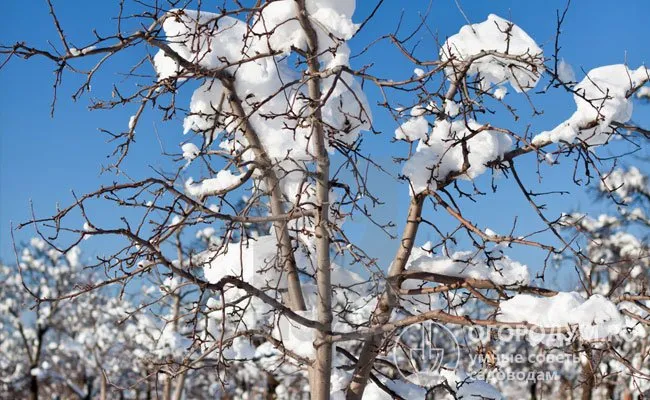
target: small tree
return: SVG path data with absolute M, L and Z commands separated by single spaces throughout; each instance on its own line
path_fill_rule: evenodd
M 125 304 L 103 290 L 92 290 L 83 296 L 67 302 L 59 300 L 76 293 L 85 292 L 86 285 L 92 285 L 95 274 L 85 269 L 80 260 L 80 251 L 76 246 L 64 254 L 50 247 L 42 239 L 34 238 L 20 253 L 19 264 L 12 266 L 1 265 L 0 276 L 3 283 L 3 291 L 0 304 L 2 308 L 2 354 L 0 364 L 3 372 L 2 391 L 10 397 L 20 398 L 27 393 L 32 400 L 40 397 L 71 396 L 88 399 L 97 394 L 106 399 L 106 377 L 118 370 L 126 377 L 135 364 L 119 353 L 128 347 L 124 336 L 119 334 L 118 319 L 125 316 L 120 314 Z M 130 381 L 119 376 L 114 382 Z
M 585 357 L 580 378 L 582 398 L 592 398 L 601 384 L 611 387 L 613 380 L 601 376 L 601 367 L 611 367 L 632 391 L 641 391 L 639 381 L 648 379 L 647 354 L 633 355 L 640 344 L 618 346 L 612 338 L 634 324 L 648 330 L 648 287 L 629 281 L 647 275 L 647 246 L 636 243 L 633 251 L 614 248 L 630 244 L 610 240 L 594 229 L 586 232 L 601 245 L 583 248 L 577 238 L 562 235 L 568 224 L 578 228 L 589 219 L 547 215 L 528 171 L 575 160 L 574 180 L 578 185 L 596 179 L 610 192 L 631 189 L 628 179 L 612 187 L 614 159 L 600 155 L 603 148 L 641 145 L 649 132 L 631 122 L 633 97 L 650 79 L 648 68 L 613 65 L 592 69 L 577 83 L 570 67 L 559 58 L 559 34 L 566 12 L 558 13 L 557 40 L 549 57 L 522 28 L 493 14 L 479 24 L 467 25 L 441 43 L 429 42 L 426 50 L 413 50 L 414 34 L 389 33 L 368 45 L 361 55 L 386 40 L 404 57 L 405 73 L 391 79 L 374 75 L 372 66 L 355 66 L 349 44 L 361 29 L 371 29 L 376 8 L 359 25 L 352 22 L 356 2 L 328 0 L 280 0 L 254 3 L 224 2 L 215 13 L 159 4 L 134 11 L 127 20 L 120 11 L 115 35 L 98 35 L 84 47 L 73 47 L 49 3 L 60 41 L 56 52 L 19 43 L 1 48 L 8 57 L 45 57 L 56 64 L 57 86 L 65 70 L 81 73 L 87 78 L 74 97 L 83 95 L 108 59 L 131 48 L 143 57 L 128 72 L 139 85 L 132 94 L 115 86 L 110 99 L 93 102 L 93 108 L 107 109 L 130 104 L 136 107 L 123 132 L 109 132 L 117 144 L 111 170 L 119 172 L 147 112 L 168 120 L 183 116 L 183 132 L 193 134 L 170 159 L 178 160 L 173 171 L 137 180 L 124 180 L 84 195 L 52 217 L 29 221 L 39 229 L 76 234 L 73 245 L 88 237 L 119 236 L 124 246 L 100 260 L 111 279 L 90 284 L 87 293 L 107 284 L 135 282 L 134 277 L 165 275 L 179 284 L 163 290 L 174 300 L 166 319 L 174 332 L 189 341 L 164 361 L 152 347 L 147 375 L 162 373 L 164 399 L 190 391 L 183 378 L 193 369 L 214 371 L 212 393 L 222 397 L 339 398 L 416 398 L 442 390 L 452 397 L 501 397 L 501 393 L 470 371 L 439 369 L 425 382 L 418 376 L 424 366 L 412 356 L 387 357 L 396 348 L 413 348 L 423 336 L 398 335 L 399 331 L 429 321 L 448 327 L 528 329 L 541 334 L 536 341 Z M 516 225 L 505 235 L 485 228 L 470 207 L 486 195 L 487 172 L 491 170 L 493 192 L 507 185 L 519 191 L 543 224 L 543 229 Z M 573 94 L 576 111 L 552 130 L 534 134 L 523 126 L 540 114 L 534 99 L 558 89 Z M 373 194 L 369 180 L 370 169 L 401 186 L 406 200 L 389 206 L 407 209 L 402 234 L 392 235 L 393 223 L 375 220 L 373 210 L 387 194 Z M 372 250 L 346 229 L 344 221 L 362 217 L 394 237 L 395 253 L 389 265 L 380 265 Z M 395 119 L 394 135 L 382 136 L 399 168 L 399 180 L 391 172 L 396 166 L 374 159 L 364 146 L 363 137 L 388 128 L 374 126 L 372 115 L 382 109 Z M 559 292 L 539 285 L 553 262 L 570 259 L 582 280 L 583 292 Z M 541 279 L 535 282 L 528 268 L 507 256 L 512 246 L 540 250 Z M 89 210 L 99 197 L 116 205 L 118 218 L 101 225 Z M 464 350 L 483 355 L 515 348 L 498 342 Z M 532 117 L 523 118 L 513 105 L 518 97 L 529 101 Z M 424 229 L 439 237 L 426 245 L 416 245 L 416 235 Z M 74 65 L 82 59 L 96 59 L 96 66 L 85 72 Z M 72 247 L 59 241 L 48 241 L 66 255 Z M 148 324 L 163 337 L 169 324 Z M 35 292 L 40 304 L 58 299 Z M 191 293 L 182 307 L 180 286 Z M 506 114 L 514 118 L 509 124 L 495 116 Z M 379 97 L 368 102 L 371 84 Z M 647 179 L 635 187 L 647 194 Z

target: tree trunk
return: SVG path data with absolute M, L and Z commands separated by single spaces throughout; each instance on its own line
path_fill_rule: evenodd
M 563 377 L 565 376 L 561 377 L 560 392 L 562 398 L 569 400 L 573 400 L 574 398 L 573 384 L 565 377 Z
M 30 375 L 30 383 L 29 387 L 30 389 L 29 396 L 30 400 L 38 400 L 39 394 L 39 384 L 38 379 L 35 375 Z M 37 367 L 33 367 L 31 368 L 36 368 Z
M 581 389 L 582 388 L 581 400 L 591 400 L 592 398 L 593 389 L 595 384 L 595 373 L 592 367 L 593 359 L 591 350 L 587 344 L 584 347 L 585 350 L 586 360 L 583 364 Z
M 151 400 L 152 398 L 152 391 L 151 378 L 148 378 L 146 382 L 147 383 L 146 390 L 146 394 L 145 399 L 147 400 Z
M 402 281 L 399 277 L 404 271 L 412 250 L 421 219 L 423 203 L 427 195 L 427 191 L 413 194 L 409 207 L 407 223 L 402 235 L 401 242 L 388 274 L 387 286 L 371 318 L 371 324 L 376 326 L 385 324 L 389 321 L 393 308 L 397 303 L 396 291 L 400 289 Z M 345 397 L 349 400 L 361 400 L 373 365 L 383 343 L 384 335 L 380 334 L 371 337 L 364 342 L 352 379 L 348 385 Z M 456 94 L 462 80 L 469 70 L 469 63 L 463 70 L 459 72 L 445 94 L 445 100 L 452 100 Z
M 165 400 L 170 400 L 171 398 L 171 389 L 172 391 L 171 379 L 172 379 L 170 375 L 165 375 L 165 379 L 163 384 L 163 388 L 162 399 Z
M 537 400 L 537 381 L 533 381 L 535 382 L 532 382 L 529 388 L 530 398 L 530 400 Z
M 326 331 L 317 330 L 315 344 L 316 358 L 311 379 L 311 398 L 317 400 L 327 400 L 330 396 L 332 360 L 332 344 L 328 341 L 333 319 L 332 310 L 332 300 L 329 219 L 330 162 L 329 157 L 325 144 L 326 139 L 323 127 L 320 102 L 322 98 L 319 75 L 320 70 L 318 57 L 319 51 L 317 35 L 308 17 L 305 0 L 297 0 L 298 12 L 297 17 L 306 35 L 308 49 L 306 59 L 310 76 L 308 83 L 308 91 L 310 103 L 310 114 L 314 156 L 316 160 L 316 202 L 317 212 L 315 229 L 317 266 L 316 274 L 317 292 L 317 319 L 322 325 Z
M 389 271 L 386 290 L 380 299 L 371 319 L 372 326 L 383 325 L 389 321 L 393 308 L 397 302 L 396 291 L 402 286 L 399 277 L 404 271 L 412 250 L 419 225 L 421 221 L 421 216 L 424 200 L 426 196 L 423 192 L 414 196 L 411 200 L 407 220 L 398 251 Z M 384 340 L 384 334 L 378 334 L 367 339 L 364 344 L 345 397 L 350 400 L 361 400 L 375 359 L 379 353 Z
M 107 400 L 107 380 L 105 375 L 102 370 L 101 372 L 100 370 L 100 400 Z
M 272 215 L 276 216 L 284 213 L 280 183 L 273 167 L 273 163 L 266 152 L 254 128 L 246 117 L 247 115 L 242 106 L 242 102 L 237 93 L 235 86 L 234 77 L 223 77 L 221 82 L 228 94 L 229 100 L 234 114 L 244 122 L 244 135 L 255 155 L 256 162 L 265 173 L 264 177 L 266 187 L 269 192 L 269 201 Z M 277 220 L 273 222 L 274 230 L 280 247 L 280 263 L 287 276 L 287 281 L 289 300 L 289 307 L 294 311 L 305 311 L 305 305 L 292 245 L 291 238 L 286 221 Z
M 186 375 L 186 373 L 181 373 L 177 378 L 176 380 L 176 384 L 173 395 L 172 400 L 181 400 L 183 394 Z
M 181 373 L 175 380 L 168 374 L 165 384 L 165 400 L 180 400 L 183 392 L 183 388 L 185 380 L 185 373 Z M 181 297 L 180 291 L 173 294 L 172 324 L 174 333 L 178 333 L 178 328 L 180 315 Z M 177 240 L 177 254 L 179 265 L 183 265 L 183 256 L 180 230 L 176 236 Z M 173 394 L 172 393 L 172 388 L 174 385 L 174 381 L 176 382 Z
M 30 358 L 31 362 L 30 371 L 30 392 L 29 396 L 30 400 L 37 400 L 39 396 L 39 384 L 38 377 L 31 374 L 32 370 L 39 367 L 40 363 L 41 350 L 42 348 L 45 335 L 49 329 L 49 327 L 43 327 L 37 322 L 37 328 L 36 345 L 33 354 Z M 38 317 L 39 309 L 37 306 L 37 319 Z M 27 350 L 28 354 L 30 354 L 28 346 Z

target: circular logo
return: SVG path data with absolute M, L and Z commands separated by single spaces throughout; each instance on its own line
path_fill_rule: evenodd
M 452 371 L 458 366 L 460 355 L 460 347 L 454 335 L 447 327 L 432 321 L 427 321 L 422 323 L 409 326 L 403 330 L 397 338 L 393 350 L 393 359 L 401 375 L 409 381 L 420 386 L 431 387 L 440 383 L 443 370 Z

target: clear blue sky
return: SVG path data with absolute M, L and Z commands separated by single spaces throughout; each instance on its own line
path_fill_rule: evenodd
M 0 71 L 1 132 L 0 141 L 0 260 L 11 260 L 10 222 L 23 222 L 29 218 L 31 199 L 38 216 L 49 215 L 55 211 L 55 204 L 68 205 L 72 200 L 71 189 L 80 194 L 116 179 L 112 174 L 100 176 L 100 167 L 108 163 L 106 156 L 114 149 L 97 129 L 123 130 L 135 108 L 130 106 L 110 111 L 88 111 L 89 96 L 74 103 L 69 97 L 79 84 L 79 78 L 67 73 L 59 93 L 55 117 L 50 119 L 49 106 L 52 99 L 53 65 L 42 59 L 35 58 L 29 61 L 13 60 Z M 574 1 L 565 22 L 562 39 L 562 55 L 582 78 L 581 69 L 587 70 L 602 65 L 627 62 L 633 68 L 650 61 L 648 43 L 650 28 L 646 18 L 650 13 L 650 2 L 643 0 L 619 2 L 595 0 L 591 1 Z M 510 19 L 525 30 L 551 55 L 555 30 L 556 9 L 564 9 L 565 1 L 526 2 L 522 1 L 465 1 L 460 2 L 470 22 L 482 22 L 490 12 Z M 0 42 L 7 44 L 20 40 L 36 46 L 47 47 L 47 40 L 58 41 L 44 0 L 11 1 L 3 3 L 4 20 L 0 27 Z M 160 148 L 154 132 L 154 127 L 168 150 L 175 150 L 182 140 L 180 119 L 162 124 L 157 113 L 148 112 L 138 131 L 138 141 L 124 168 L 135 178 L 145 176 L 152 166 L 165 166 L 160 159 Z M 91 28 L 97 28 L 100 33 L 113 32 L 112 18 L 117 12 L 117 1 L 98 1 L 58 0 L 55 4 L 65 30 L 74 45 L 81 47 L 92 37 Z M 504 182 L 500 193 L 489 197 L 466 212 L 480 218 L 481 226 L 504 232 L 512 225 L 512 216 L 520 214 L 519 224 L 537 224 L 521 197 Z M 375 19 L 351 45 L 357 52 L 373 37 L 390 32 L 395 28 L 400 13 L 404 10 L 404 31 L 414 26 L 428 2 L 387 0 Z M 572 190 L 572 196 L 548 199 L 549 214 L 568 211 L 580 206 L 595 207 L 589 195 L 573 187 L 570 177 L 571 164 L 566 162 L 561 166 L 544 170 L 546 178 L 538 188 Z M 378 75 L 399 79 L 411 75 L 413 68 L 388 45 L 378 47 L 366 57 L 355 60 L 356 66 L 375 61 L 373 71 Z M 570 115 L 575 107 L 569 95 L 556 94 L 534 100 L 546 113 L 532 122 L 525 118 L 516 126 L 522 128 L 531 122 L 533 129 L 541 130 L 550 128 Z M 441 40 L 459 30 L 466 22 L 453 0 L 436 0 L 427 20 L 429 27 Z M 142 53 L 130 52 L 117 59 L 96 77 L 91 97 L 109 97 L 112 82 L 133 90 L 135 84 L 117 73 L 126 71 Z M 387 144 L 396 126 L 383 110 L 375 108 L 375 126 L 385 134 L 368 140 L 366 149 L 380 160 L 396 152 Z M 381 236 L 366 224 L 350 222 L 350 229 L 359 234 L 366 232 L 364 242 L 376 248 L 377 255 L 384 258 L 392 253 L 396 244 L 386 244 Z M 375 182 L 377 191 L 403 206 L 409 197 L 404 187 L 386 183 L 378 178 Z M 418 50 L 419 54 L 435 60 L 437 49 L 431 38 L 423 34 Z M 635 104 L 635 121 L 650 126 L 650 105 Z M 402 223 L 403 213 L 391 205 L 390 209 L 379 210 L 378 214 Z M 356 21 L 368 14 L 375 1 L 360 0 L 357 8 Z M 526 250 L 513 252 L 533 267 L 538 260 Z M 534 159 L 520 167 L 528 177 L 534 178 Z M 28 238 L 34 231 L 28 230 L 16 234 L 19 241 Z M 419 244 L 431 234 L 425 230 L 419 235 Z M 520 101 L 522 118 L 530 115 Z M 431 218 L 445 218 L 439 214 L 429 213 Z M 482 180 L 483 189 L 489 189 L 488 181 Z

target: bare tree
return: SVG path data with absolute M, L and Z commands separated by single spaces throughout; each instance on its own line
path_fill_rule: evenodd
M 614 338 L 632 328 L 647 332 L 650 312 L 648 287 L 631 282 L 648 276 L 648 249 L 642 240 L 603 235 L 604 222 L 585 228 L 586 216 L 549 215 L 543 199 L 562 193 L 538 191 L 535 179 L 560 163 L 572 165 L 576 188 L 597 182 L 606 200 L 625 207 L 631 194 L 647 208 L 648 181 L 641 172 L 635 177 L 615 169 L 621 160 L 644 145 L 649 132 L 632 122 L 632 102 L 648 90 L 649 69 L 615 65 L 592 69 L 578 82 L 559 55 L 560 30 L 568 10 L 558 11 L 556 41 L 549 57 L 521 27 L 494 14 L 442 40 L 429 34 L 426 17 L 409 33 L 399 24 L 393 33 L 380 35 L 354 55 L 348 45 L 363 30 L 370 30 L 382 1 L 354 23 L 355 2 L 327 0 L 280 0 L 263 2 L 223 2 L 216 11 L 200 2 L 196 11 L 171 2 L 120 4 L 115 33 L 98 33 L 82 47 L 71 46 L 81 41 L 67 36 L 51 2 L 47 2 L 60 40 L 54 49 L 41 49 L 22 42 L 0 47 L 6 58 L 44 58 L 55 64 L 55 90 L 65 73 L 81 74 L 83 82 L 73 98 L 84 96 L 104 65 L 128 49 L 141 57 L 126 71 L 136 91 L 115 85 L 109 99 L 92 101 L 94 110 L 133 105 L 135 111 L 122 132 L 105 131 L 116 144 L 106 173 L 116 173 L 116 183 L 83 195 L 51 217 L 36 217 L 19 227 L 31 226 L 58 253 L 67 254 L 85 239 L 122 238 L 120 249 L 98 257 L 93 281 L 50 297 L 33 291 L 38 304 L 81 298 L 106 287 L 122 285 L 122 292 L 146 279 L 160 282 L 163 292 L 136 307 L 159 316 L 158 324 L 134 311 L 125 318 L 137 321 L 134 340 L 146 350 L 141 376 L 129 384 L 101 381 L 123 393 L 160 392 L 164 400 L 206 396 L 264 398 L 423 398 L 441 392 L 455 398 L 503 396 L 497 389 L 457 363 L 441 366 L 424 382 L 419 373 L 427 366 L 403 350 L 416 346 L 424 337 L 400 333 L 430 321 L 452 330 L 490 328 L 529 332 L 515 344 L 495 337 L 462 350 L 483 356 L 480 373 L 499 369 L 489 361 L 494 355 L 537 348 L 544 354 L 557 350 L 582 357 L 581 377 L 564 377 L 583 398 L 614 395 L 613 384 L 622 382 L 638 394 L 648 387 L 647 344 L 638 338 L 624 344 Z M 171 167 L 140 180 L 131 179 L 121 167 L 137 135 L 149 134 L 140 122 L 151 115 L 164 121 L 182 118 L 184 131 L 194 133 L 178 150 L 161 154 Z M 503 185 L 518 190 L 540 223 L 521 227 L 515 214 L 510 232 L 498 234 L 485 226 L 473 208 Z M 536 132 L 527 128 L 541 113 L 535 99 L 561 90 L 573 94 L 576 111 L 550 131 Z M 389 265 L 382 265 L 369 247 L 345 228 L 345 219 L 361 218 L 393 239 L 395 252 Z M 380 189 L 373 193 L 370 170 L 410 198 L 386 207 L 408 207 L 401 234 L 393 232 L 396 224 L 373 216 L 384 200 Z M 372 53 L 372 61 L 387 62 L 373 48 L 387 42 L 395 48 L 407 70 L 400 78 L 376 76 L 371 65 L 357 66 L 350 60 Z M 558 266 L 575 271 L 582 290 L 566 293 L 546 286 L 546 272 Z M 384 138 L 394 159 L 384 164 L 364 148 L 363 137 L 374 134 Z M 538 276 L 506 254 L 515 246 L 539 253 Z M 525 387 L 531 397 L 560 390 L 560 381 Z M 116 211 L 110 224 L 101 224 L 92 210 L 98 202 Z M 391 128 L 373 126 L 372 113 L 385 112 L 396 121 Z M 425 230 L 437 238 L 418 246 L 418 234 Z M 639 224 L 631 237 L 644 237 L 648 224 Z M 430 37 L 426 51 L 416 45 L 420 35 Z M 513 117 L 506 127 L 492 114 Z M 370 105 L 367 85 L 379 96 Z M 178 100 L 191 92 L 189 109 Z M 93 60 L 94 66 L 84 71 L 82 60 Z M 164 336 L 170 351 L 157 347 Z M 645 214 L 636 212 L 636 220 L 647 221 Z M 378 129 L 395 131 L 387 138 Z M 614 378 L 602 374 L 609 367 Z

